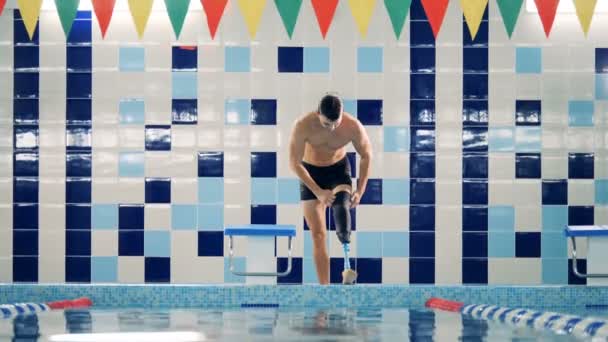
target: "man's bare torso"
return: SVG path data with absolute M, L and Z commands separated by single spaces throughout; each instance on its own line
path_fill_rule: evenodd
M 355 118 L 346 113 L 343 113 L 341 123 L 332 131 L 323 127 L 319 121 L 318 114 L 313 112 L 308 114 L 301 119 L 305 129 L 303 134 L 306 141 L 303 161 L 310 164 L 320 166 L 326 166 L 334 164 L 344 158 L 346 154 L 346 147 L 354 138 L 356 131 Z

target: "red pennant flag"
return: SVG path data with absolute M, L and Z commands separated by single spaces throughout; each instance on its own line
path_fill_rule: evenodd
M 210 32 L 212 39 L 214 39 L 220 21 L 222 17 L 228 0 L 201 0 L 201 2 L 207 17 L 207 21 Z
M 449 0 L 421 0 L 423 7 L 432 28 L 435 38 L 437 38 L 440 29 L 446 13 Z
M 323 38 L 325 38 L 334 16 L 339 0 L 311 0 Z
M 92 2 L 97 19 L 99 23 L 102 35 L 102 38 L 104 38 L 112 16 L 116 0 L 92 0 Z
M 6 3 L 6 0 L 0 0 L 0 15 L 2 15 L 4 7 Z
M 556 14 L 559 0 L 535 0 L 536 5 L 538 9 L 539 15 L 541 19 L 546 36 L 548 39 Z

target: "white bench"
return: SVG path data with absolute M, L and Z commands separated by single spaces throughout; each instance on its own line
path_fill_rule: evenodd
M 587 285 L 608 285 L 608 226 L 568 226 L 565 230 L 566 237 L 570 238 L 572 242 L 572 265 L 574 274 L 579 277 L 583 278 L 587 278 Z M 587 274 L 580 273 L 576 263 L 577 257 L 576 238 L 587 238 Z

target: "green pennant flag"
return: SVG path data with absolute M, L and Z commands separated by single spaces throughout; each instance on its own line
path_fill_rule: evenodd
M 179 39 L 186 15 L 188 11 L 190 0 L 165 0 L 165 2 L 170 20 L 177 39 Z
M 401 33 L 407 16 L 411 5 L 411 0 L 385 0 L 384 2 L 388 13 L 397 39 L 399 39 Z
M 65 35 L 68 37 L 74 20 L 76 16 L 80 0 L 55 0 L 56 6 Z
M 301 8 L 302 0 L 275 0 L 276 6 L 279 12 L 290 39 L 291 39 L 300 9 Z
M 505 27 L 509 37 L 510 39 L 519 16 L 523 1 L 524 0 L 497 0 L 500 12 L 502 16 Z

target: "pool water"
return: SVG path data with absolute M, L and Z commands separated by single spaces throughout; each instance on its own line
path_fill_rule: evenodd
M 0 320 L 0 341 L 28 342 L 41 341 L 239 341 L 463 341 L 580 341 L 571 336 L 555 334 L 547 331 L 536 331 L 530 328 L 515 328 L 502 324 L 475 319 L 455 313 L 433 311 L 422 308 L 310 308 L 306 309 L 292 308 L 241 308 L 219 309 L 157 309 L 151 310 L 139 309 L 103 309 L 56 311 L 4 320 Z

